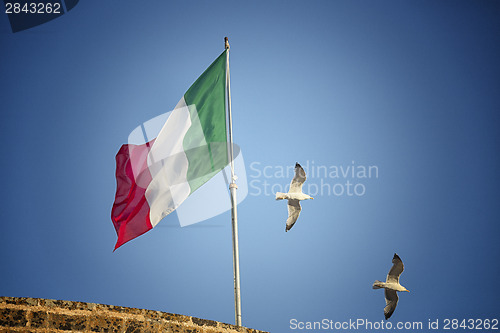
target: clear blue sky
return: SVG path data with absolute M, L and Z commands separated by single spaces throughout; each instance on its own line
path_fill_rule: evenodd
M 223 50 L 223 36 L 230 36 L 234 139 L 243 151 L 250 192 L 239 208 L 243 325 L 273 332 L 292 332 L 290 320 L 306 321 L 363 319 L 383 321 L 384 292 L 370 289 L 374 279 L 385 279 L 396 251 L 406 264 L 400 282 L 412 292 L 402 294 L 391 323 L 440 319 L 499 318 L 500 242 L 499 187 L 500 153 L 500 1 L 331 1 L 235 2 L 99 1 L 82 1 L 69 13 L 43 25 L 13 35 L 5 13 L 0 15 L 1 142 L 0 295 L 63 299 L 151 309 L 234 323 L 230 212 L 191 227 L 179 228 L 175 214 L 163 220 L 157 228 L 112 252 L 117 237 L 109 216 L 115 195 L 115 155 L 135 126 L 172 109 L 191 84 Z M 278 171 L 299 161 L 310 175 L 303 190 L 313 192 L 315 200 L 304 202 L 302 214 L 291 232 L 285 233 L 286 203 L 276 202 L 269 186 L 285 186 L 291 179 Z M 321 174 L 320 170 L 374 166 L 377 173 L 363 179 L 362 174 Z M 346 182 L 357 186 L 358 194 L 348 195 Z

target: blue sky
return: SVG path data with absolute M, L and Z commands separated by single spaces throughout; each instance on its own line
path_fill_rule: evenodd
M 383 320 L 384 292 L 370 289 L 374 279 L 384 279 L 396 251 L 406 265 L 400 282 L 412 292 L 403 295 L 390 322 L 423 322 L 425 332 L 428 320 L 498 318 L 500 293 L 496 285 L 500 277 L 499 209 L 500 41 L 500 3 L 496 1 L 297 1 L 240 3 L 195 1 L 169 2 L 153 0 L 141 3 L 129 1 L 83 1 L 68 13 L 44 25 L 12 34 L 6 14 L 0 15 L 1 140 L 3 144 L 0 225 L 0 295 L 62 299 L 151 309 L 234 323 L 230 213 L 226 212 L 200 224 L 180 229 L 174 215 L 167 217 L 155 229 L 112 252 L 117 237 L 110 218 L 115 191 L 115 155 L 133 129 L 152 118 L 171 110 L 196 78 L 223 50 L 223 36 L 229 36 L 231 47 L 231 73 L 234 139 L 244 154 L 249 194 L 238 207 L 243 321 L 244 326 L 275 332 L 293 332 L 289 320 L 314 321 Z M 320 189 L 313 201 L 304 202 L 301 217 L 291 231 L 285 234 L 286 203 L 274 201 L 274 193 L 264 193 L 264 181 L 277 188 L 291 181 L 277 171 L 297 163 L 307 166 L 309 177 L 303 190 Z M 311 176 L 314 167 L 331 169 L 376 166 L 377 177 Z M 338 195 L 348 181 L 364 194 Z

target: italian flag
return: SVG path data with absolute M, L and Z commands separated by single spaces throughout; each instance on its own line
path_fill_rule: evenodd
M 156 138 L 142 145 L 123 144 L 116 156 L 116 171 L 117 189 L 111 215 L 118 237 L 115 249 L 155 227 L 163 218 L 172 212 L 193 192 L 228 165 L 225 99 L 226 49 L 205 71 L 187 91 L 170 114 L 161 130 Z

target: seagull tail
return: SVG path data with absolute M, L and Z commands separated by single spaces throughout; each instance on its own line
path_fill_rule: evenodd
M 286 194 L 287 193 L 277 192 L 276 195 L 276 200 L 280 200 L 287 199 Z
M 372 287 L 373 289 L 377 289 L 384 288 L 384 282 L 378 281 L 380 280 L 375 280 L 375 282 L 374 282 Z

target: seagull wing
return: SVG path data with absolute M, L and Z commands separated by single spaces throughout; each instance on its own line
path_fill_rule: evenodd
M 296 163 L 295 168 L 295 175 L 291 182 L 290 186 L 289 193 L 301 193 L 302 191 L 302 186 L 303 184 L 306 180 L 306 175 L 304 170 L 299 163 Z
M 396 291 L 394 290 L 389 289 L 385 289 L 385 297 L 386 305 L 384 309 L 385 320 L 389 319 L 395 310 L 398 302 L 398 296 Z
M 288 200 L 288 217 L 286 223 L 286 228 L 285 230 L 286 232 L 291 229 L 296 222 L 299 216 L 301 211 L 301 207 L 299 201 L 300 200 Z
M 395 253 L 393 258 L 392 261 L 393 265 L 390 270 L 387 276 L 386 281 L 387 282 L 392 282 L 399 283 L 399 278 L 402 273 L 404 270 L 404 266 L 402 261 L 400 257 Z

